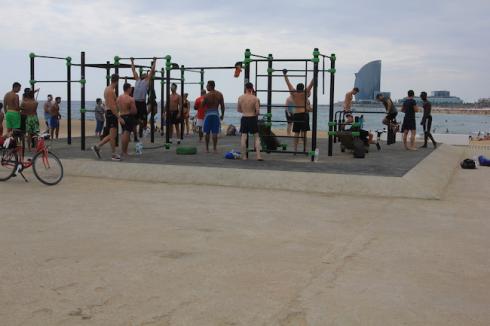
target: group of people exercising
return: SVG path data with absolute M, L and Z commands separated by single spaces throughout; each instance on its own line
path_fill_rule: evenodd
M 151 70 L 146 74 L 137 74 L 133 59 L 131 59 L 133 75 L 135 80 L 134 87 L 126 81 L 123 86 L 123 94 L 118 97 L 116 95 L 116 88 L 119 83 L 119 75 L 111 75 L 111 84 L 104 89 L 105 109 L 105 122 L 108 133 L 101 141 L 91 147 L 97 158 L 101 158 L 100 150 L 105 144 L 110 143 L 112 153 L 111 158 L 115 161 L 119 161 L 123 158 L 129 156 L 128 149 L 131 132 L 142 137 L 142 132 L 146 127 L 148 111 L 146 97 L 148 92 L 150 81 L 155 72 L 156 58 L 154 58 Z M 210 153 L 210 143 L 212 138 L 213 153 L 217 153 L 218 138 L 225 111 L 225 106 L 223 94 L 215 89 L 215 82 L 211 80 L 207 82 L 206 90 L 201 90 L 201 96 L 196 99 L 194 107 L 196 111 L 196 127 L 199 134 L 199 140 L 205 139 L 205 151 Z M 242 152 L 246 152 L 247 135 L 252 135 L 254 139 L 254 148 L 257 160 L 262 160 L 259 135 L 258 120 L 260 113 L 260 103 L 257 97 L 252 83 L 246 83 L 244 94 L 238 98 L 237 111 L 242 114 L 240 130 Z M 287 76 L 287 70 L 283 70 L 284 77 L 290 93 L 289 101 L 290 106 L 294 108 L 291 119 L 293 124 L 292 129 L 294 133 L 294 150 L 297 151 L 298 142 L 301 137 L 306 141 L 306 132 L 310 130 L 308 112 L 312 111 L 308 98 L 313 87 L 313 81 L 306 87 L 301 82 L 294 87 Z M 172 83 L 169 101 L 169 113 L 166 117 L 171 128 L 167 131 L 172 139 L 174 129 L 179 138 L 182 119 L 188 118 L 190 104 L 186 97 L 183 101 L 177 90 L 177 85 Z M 121 146 L 121 154 L 116 153 L 116 140 L 119 123 L 122 127 Z M 247 155 L 242 155 L 242 159 L 247 159 Z M 177 140 L 178 145 L 181 140 Z
M 415 113 L 420 111 L 415 98 L 415 94 L 413 90 L 409 90 L 406 98 L 403 102 L 401 110 L 404 114 L 401 130 L 403 134 L 403 143 L 406 150 L 418 150 L 415 146 L 416 126 L 416 117 Z M 420 97 L 422 101 L 423 112 L 423 116 L 420 124 L 423 126 L 424 134 L 424 144 L 420 147 L 427 148 L 428 140 L 432 141 L 434 147 L 437 147 L 437 143 L 434 139 L 431 133 L 432 119 L 432 105 L 426 92 L 421 92 Z M 398 111 L 391 99 L 386 97 L 382 94 L 377 94 L 376 99 L 383 104 L 387 115 L 383 119 L 382 123 L 388 127 L 392 133 L 397 133 L 400 129 L 400 125 L 396 119 Z M 352 109 L 353 97 L 360 92 L 356 86 L 346 94 L 344 102 L 345 122 L 346 125 L 352 124 L 354 120 L 352 113 Z M 369 132 L 361 129 L 361 137 L 366 142 L 371 143 L 373 139 L 373 135 Z

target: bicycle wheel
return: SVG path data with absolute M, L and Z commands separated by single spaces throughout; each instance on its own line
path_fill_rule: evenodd
M 18 163 L 18 156 L 16 151 L 5 149 L 1 149 L 3 150 L 0 150 L 1 155 L 0 164 L 0 181 L 6 181 L 11 178 L 14 174 Z
M 43 151 L 36 154 L 33 158 L 33 171 L 35 175 L 39 181 L 46 185 L 56 185 L 62 180 L 63 176 L 63 167 L 60 160 L 56 155 L 51 152 Z

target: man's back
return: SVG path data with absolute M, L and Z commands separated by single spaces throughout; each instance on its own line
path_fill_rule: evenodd
M 306 111 L 307 96 L 306 92 L 302 91 L 304 92 L 296 92 L 292 94 L 291 94 L 293 102 L 296 107 L 295 109 L 295 113 L 302 113 Z
M 134 102 L 134 98 L 133 98 L 126 94 L 122 94 L 124 95 L 120 95 L 117 99 L 117 105 L 120 111 L 121 116 L 122 115 L 127 115 L 131 114 L 131 110 Z
M 5 95 L 4 100 L 5 111 L 13 110 L 18 111 L 19 109 L 19 100 L 18 96 L 14 91 L 10 91 Z
M 242 112 L 243 116 L 248 117 L 256 116 L 259 109 L 260 108 L 258 99 L 255 95 L 251 94 L 244 94 L 239 97 L 238 102 L 238 106 L 239 112 Z
M 222 104 L 223 100 L 223 96 L 221 92 L 214 90 L 208 92 L 205 96 L 204 102 L 206 106 L 210 109 L 216 109 Z
M 38 102 L 33 99 L 26 99 L 24 100 L 23 101 L 22 106 L 24 114 L 29 115 L 34 115 L 36 114 L 36 110 L 38 106 Z
M 116 99 L 115 88 L 111 85 L 109 86 L 107 86 L 104 91 L 104 97 L 106 105 L 106 107 L 112 110 L 116 110 Z

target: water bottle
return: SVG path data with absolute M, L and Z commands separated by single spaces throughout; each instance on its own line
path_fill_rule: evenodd
M 137 142 L 135 147 L 136 155 L 142 155 L 143 148 L 143 144 L 141 142 Z
M 319 148 L 317 148 L 315 149 L 314 158 L 314 162 L 318 162 L 319 158 Z

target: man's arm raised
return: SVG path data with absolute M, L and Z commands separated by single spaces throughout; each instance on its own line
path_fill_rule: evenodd
M 307 96 L 309 97 L 311 93 L 311 91 L 314 85 L 314 80 L 312 79 L 306 89 Z
M 283 73 L 286 83 L 288 87 L 288 88 L 292 95 L 296 92 L 296 90 L 289 80 L 288 76 L 287 75 L 288 70 L 287 69 L 283 69 Z
M 155 74 L 156 68 L 156 61 L 158 60 L 154 57 L 153 59 L 153 63 L 150 71 L 145 79 L 148 81 L 152 79 Z
M 139 79 L 139 76 L 137 72 L 136 71 L 136 70 L 134 62 L 134 58 L 131 57 L 130 59 L 131 61 L 131 67 L 134 79 L 137 80 Z

